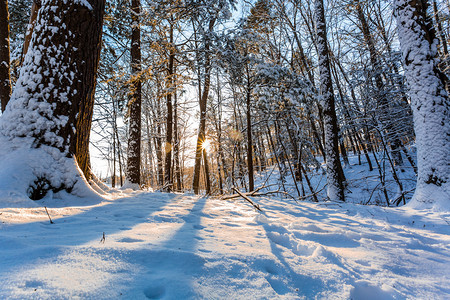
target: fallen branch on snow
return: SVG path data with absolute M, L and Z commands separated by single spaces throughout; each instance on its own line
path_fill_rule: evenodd
M 242 193 L 236 188 L 233 187 L 233 191 L 234 189 L 239 195 L 240 196 L 250 203 L 254 207 L 259 211 L 262 211 L 259 206 L 259 205 L 254 203 L 249 197 Z
M 48 211 L 46 206 L 44 206 L 46 212 L 50 221 L 50 224 L 54 224 L 54 223 L 51 218 Z

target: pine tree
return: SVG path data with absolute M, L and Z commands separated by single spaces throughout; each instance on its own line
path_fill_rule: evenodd
M 81 181 L 79 172 L 75 167 L 75 156 L 80 132 L 90 130 L 91 119 L 87 118 L 83 111 L 90 110 L 93 105 L 93 94 L 95 90 L 96 72 L 98 66 L 105 0 L 69 1 L 65 4 L 57 0 L 44 0 L 37 16 L 37 21 L 40 25 L 33 30 L 30 46 L 25 57 L 18 81 L 5 112 L 0 119 L 0 133 L 14 144 L 20 143 L 21 147 L 39 150 L 44 165 L 38 167 L 30 161 L 31 172 L 35 178 L 28 189 L 29 198 L 38 199 L 45 195 L 48 190 L 58 191 L 63 190 L 72 191 L 75 185 Z

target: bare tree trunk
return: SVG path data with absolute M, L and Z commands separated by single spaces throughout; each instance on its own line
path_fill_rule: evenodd
M 10 68 L 10 54 L 9 31 L 9 21 L 8 0 L 0 0 L 0 100 L 1 108 L 2 112 L 4 112 L 9 101 L 11 93 Z
M 193 179 L 193 189 L 195 194 L 199 193 L 200 168 L 202 155 L 202 145 L 206 137 L 206 117 L 207 101 L 209 93 L 210 86 L 210 82 L 211 60 L 209 50 L 210 52 L 210 39 L 211 38 L 207 37 L 204 45 L 205 49 L 205 56 L 204 85 L 202 93 L 199 93 L 200 121 L 198 135 L 197 139 L 195 161 Z M 209 23 L 208 29 L 208 33 L 211 33 L 214 27 L 215 23 L 215 19 L 211 19 Z M 201 91 L 201 87 L 199 85 L 199 91 Z M 205 174 L 208 176 L 210 174 Z M 209 179 L 207 177 L 207 182 Z
M 116 182 L 116 144 L 115 137 L 115 133 L 113 130 L 113 142 L 112 146 L 113 150 L 113 164 L 111 180 L 111 184 L 113 188 L 115 188 Z
M 440 19 L 438 10 L 436 0 L 433 0 L 433 10 L 434 18 L 436 25 L 437 33 L 439 36 L 440 41 L 442 48 L 442 52 L 444 56 L 448 55 L 448 48 L 447 43 L 444 32 L 442 28 L 441 20 Z
M 334 97 L 332 86 L 329 53 L 327 39 L 327 33 L 324 12 L 323 0 L 316 0 L 316 13 L 317 39 L 320 73 L 320 89 L 323 100 L 322 103 L 324 119 L 325 135 L 325 144 L 327 160 L 327 194 L 330 199 L 335 200 L 345 201 L 344 192 L 344 183 L 342 167 L 339 159 L 338 140 L 338 129 Z
M 26 54 L 28 50 L 31 39 L 39 9 L 40 9 L 41 5 L 41 0 L 34 0 L 32 4 L 30 16 L 30 20 L 28 26 L 26 30 L 24 43 L 22 51 L 21 60 L 21 64 L 22 64 Z
M 165 158 L 165 186 L 167 191 L 173 190 L 172 163 L 172 152 L 173 146 L 172 142 L 173 138 L 173 111 L 172 98 L 174 87 L 174 79 L 173 81 L 174 71 L 175 51 L 173 43 L 173 19 L 170 24 L 169 35 L 169 50 L 168 67 L 167 84 L 166 86 L 168 90 L 166 100 L 167 107 L 166 130 Z
M 141 166 L 141 104 L 142 100 L 141 87 L 141 64 L 140 19 L 140 0 L 131 0 L 132 20 L 131 53 L 131 75 L 132 77 L 130 85 L 129 104 L 129 133 L 127 157 L 127 181 L 132 184 L 139 186 L 141 182 L 140 170 Z
M 180 154 L 180 143 L 178 129 L 178 111 L 177 94 L 175 89 L 174 94 L 174 153 L 175 171 L 176 187 L 176 191 L 181 192 L 182 190 L 181 177 Z
M 155 143 L 155 147 L 157 163 L 157 181 L 159 186 L 162 187 L 164 182 L 163 165 L 163 158 L 162 133 L 162 129 L 161 122 L 158 120 L 163 117 L 162 116 L 161 109 L 159 101 L 158 102 L 157 100 L 155 112 L 156 110 L 156 136 L 154 137 Z
M 207 153 L 206 149 L 202 149 L 204 165 L 205 169 L 205 180 L 206 188 L 205 186 L 206 191 L 206 195 L 210 195 L 211 193 L 211 186 L 210 175 L 209 164 L 208 160 Z
M 114 122 L 113 124 L 114 128 L 114 132 L 117 143 L 117 149 L 119 168 L 119 174 L 120 186 L 123 186 L 123 175 L 122 177 L 123 171 L 123 162 L 122 158 L 123 158 L 122 148 L 119 136 L 118 128 L 117 123 L 117 107 L 115 107 L 116 104 L 114 100 L 113 99 L 114 111 L 113 109 L 114 115 Z
M 249 192 L 254 190 L 254 180 L 253 157 L 253 148 L 252 133 L 251 110 L 251 89 L 249 69 L 248 64 L 246 69 L 247 73 L 247 83 L 246 100 L 246 104 L 247 134 L 247 164 L 248 168 L 249 188 Z

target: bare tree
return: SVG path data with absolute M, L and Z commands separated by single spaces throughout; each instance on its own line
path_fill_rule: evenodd
M 342 167 L 339 159 L 338 140 L 338 129 L 334 97 L 332 86 L 329 54 L 327 38 L 327 32 L 324 14 L 324 9 L 323 0 L 316 0 L 316 27 L 318 54 L 320 71 L 320 88 L 322 99 L 325 133 L 325 148 L 327 159 L 326 163 L 327 167 L 327 194 L 330 199 L 335 200 L 345 201 L 344 192 L 344 181 Z

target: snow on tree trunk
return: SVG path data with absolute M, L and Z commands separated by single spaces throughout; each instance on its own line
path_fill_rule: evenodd
M 325 135 L 326 166 L 327 172 L 327 196 L 332 200 L 336 200 L 345 201 L 343 183 L 344 179 L 342 178 L 343 172 L 339 157 L 338 142 L 338 130 L 334 96 L 332 88 L 329 54 L 327 40 L 327 34 L 324 13 L 323 0 L 316 0 L 316 25 L 317 43 L 320 73 L 320 89 L 322 101 Z
M 82 176 L 74 158 L 77 147 L 77 133 L 82 130 L 78 126 L 90 126 L 91 120 L 81 120 L 86 116 L 83 112 L 87 106 L 92 105 L 99 54 L 105 0 L 74 0 L 70 1 L 44 0 L 38 14 L 30 45 L 21 68 L 20 75 L 6 110 L 0 119 L 0 138 L 2 145 L 0 157 L 0 182 L 10 182 L 16 179 L 15 186 L 19 186 L 19 195 L 26 192 L 31 199 L 41 199 L 49 190 L 56 191 L 65 190 L 80 194 L 85 193 Z
M 2 113 L 5 110 L 6 106 L 9 101 L 11 92 L 10 73 L 10 54 L 9 31 L 9 24 L 8 1 L 6 0 L 0 0 L 0 101 Z
M 169 37 L 170 48 L 169 52 L 168 63 L 166 82 L 168 93 L 166 97 L 167 112 L 166 125 L 166 135 L 165 158 L 165 174 L 164 185 L 167 191 L 173 191 L 172 159 L 173 149 L 173 108 L 172 99 L 175 87 L 174 76 L 175 50 L 175 45 L 173 44 L 174 38 L 174 33 L 173 18 L 170 22 Z
M 141 81 L 140 77 L 141 67 L 141 56 L 140 33 L 140 22 L 139 18 L 140 12 L 140 0 L 132 0 L 132 27 L 131 50 L 131 66 L 132 80 L 130 86 L 129 115 L 129 130 L 128 149 L 127 153 L 128 157 L 127 162 L 127 172 L 126 176 L 127 180 L 126 186 L 139 189 L 140 181 L 141 143 Z
M 415 0 L 394 0 L 394 11 L 397 18 L 399 36 L 404 63 L 405 72 L 409 88 L 414 119 L 414 127 L 416 135 L 418 174 L 416 190 L 410 205 L 417 207 L 441 209 L 450 209 L 450 136 L 449 99 L 445 87 L 446 78 L 439 70 L 436 58 L 437 50 L 437 40 L 431 27 L 431 23 L 426 14 L 427 1 Z

